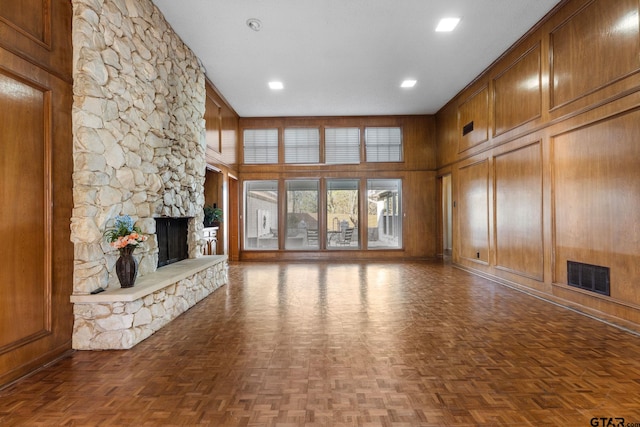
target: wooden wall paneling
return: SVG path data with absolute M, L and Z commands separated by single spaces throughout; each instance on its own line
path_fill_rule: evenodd
M 458 187 L 456 208 L 458 228 L 457 238 L 459 257 L 476 262 L 489 263 L 489 161 L 485 159 L 459 168 L 457 175 Z
M 446 213 L 446 206 L 447 201 L 443 195 L 445 192 L 444 188 L 443 177 L 437 174 L 436 179 L 436 208 L 439 209 L 435 214 L 436 240 L 435 254 L 439 257 L 444 256 L 445 250 L 444 240 L 446 223 L 444 220 Z
M 51 121 L 52 147 L 51 155 L 52 229 L 52 252 L 51 256 L 52 270 L 52 292 L 50 301 L 52 321 L 52 334 L 49 342 L 45 342 L 47 350 L 43 354 L 44 359 L 35 363 L 45 363 L 64 353 L 71 351 L 71 340 L 73 325 L 73 306 L 68 298 L 72 292 L 73 275 L 74 247 L 71 241 L 69 221 L 72 215 L 73 203 L 73 192 L 72 117 L 73 90 L 70 83 L 53 78 L 51 84 Z
M 222 173 L 216 170 L 208 169 L 205 174 L 204 193 L 205 200 L 205 204 L 207 205 L 215 203 L 221 207 L 223 206 L 221 202 L 222 198 L 221 196 L 222 182 Z
M 541 143 L 543 184 L 542 188 L 543 236 L 543 269 L 544 283 L 540 284 L 541 290 L 550 295 L 553 291 L 554 263 L 555 248 L 553 231 L 554 227 L 553 186 L 553 159 L 551 137 L 549 130 L 547 129 L 533 135 L 532 138 L 540 138 Z
M 479 90 L 460 104 L 458 108 L 458 152 L 461 153 L 487 141 L 489 136 L 489 93 L 488 86 L 486 85 Z
M 25 59 L 46 69 L 67 82 L 71 82 L 71 67 L 72 49 L 70 33 L 72 10 L 70 0 L 0 0 L 0 46 Z
M 239 143 L 238 133 L 239 117 L 237 114 L 217 90 L 210 81 L 206 80 L 205 86 L 206 90 L 205 110 L 206 138 L 207 142 L 206 159 L 208 164 L 222 169 L 224 167 L 237 172 L 238 161 Z
M 437 159 L 435 139 L 436 139 L 436 125 L 434 116 L 415 116 L 399 119 L 397 125 L 401 127 L 403 131 L 404 157 L 404 168 L 411 170 L 435 170 L 437 166 Z
M 493 79 L 493 85 L 494 95 L 493 99 L 494 115 L 494 137 L 541 116 L 542 101 L 541 72 L 541 48 L 539 42 L 527 51 L 511 65 Z
M 239 161 L 238 153 L 239 151 L 238 146 L 241 142 L 238 133 L 239 116 L 227 105 L 223 103 L 221 110 L 221 147 L 222 151 L 220 161 L 236 171 Z
M 0 352 L 26 341 L 30 341 L 50 332 L 50 319 L 47 302 L 51 291 L 51 275 L 49 262 L 51 247 L 51 234 L 50 187 L 49 183 L 51 166 L 50 162 L 51 136 L 46 128 L 50 111 L 50 92 L 45 88 L 39 87 L 12 74 L 0 72 L 0 130 L 1 167 L 0 216 L 4 224 L 3 237 L 4 244 L 0 246 L 0 257 L 3 261 L 0 292 Z
M 404 174 L 402 193 L 403 209 L 404 216 L 403 221 L 403 246 L 407 256 L 416 257 L 435 257 L 437 249 L 438 231 L 436 223 L 436 217 L 439 211 L 436 190 L 437 186 L 436 173 L 431 171 L 417 171 Z
M 436 120 L 436 137 L 437 159 L 437 164 L 439 168 L 444 166 L 453 164 L 457 159 L 458 155 L 458 128 L 457 105 L 454 103 L 450 103 L 439 111 L 435 118 Z
M 611 288 L 611 298 L 640 305 L 640 293 L 637 288 L 640 281 L 640 204 L 640 169 L 637 164 L 640 157 L 640 111 L 634 111 L 552 137 L 554 197 L 555 282 L 567 284 L 567 260 L 596 265 L 610 268 Z
M 640 294 L 637 287 L 640 262 L 638 227 L 638 154 L 637 127 L 640 101 L 640 1 L 564 0 L 550 14 L 436 114 L 439 175 L 452 172 L 455 203 L 453 260 L 457 265 L 562 304 L 572 306 L 601 318 L 623 325 L 633 322 L 636 329 L 640 323 Z M 457 150 L 451 150 L 451 134 L 457 138 L 461 129 L 451 116 L 458 108 L 463 109 L 488 79 L 491 108 L 488 123 L 494 130 L 487 144 L 481 143 L 473 147 L 465 140 Z M 480 167 L 475 164 L 481 156 L 489 156 L 489 219 L 488 262 L 473 260 L 475 253 L 472 243 L 479 216 L 465 211 L 465 201 L 484 194 L 474 180 Z M 611 296 L 607 297 L 566 285 L 566 259 L 611 267 Z M 508 215 L 510 205 L 505 195 L 531 187 L 527 182 L 540 187 L 542 238 L 537 228 L 534 237 L 525 231 L 527 224 L 517 224 L 518 218 Z M 540 61 L 540 115 L 535 117 L 531 105 L 532 93 L 517 95 L 518 85 L 533 69 L 538 49 Z M 507 100 L 524 98 L 527 103 L 513 103 L 511 112 Z M 525 197 L 524 203 L 538 210 L 532 198 Z M 533 183 L 534 169 L 543 182 Z M 539 152 L 528 146 L 539 140 Z M 505 252 L 505 248 L 519 245 L 525 247 Z M 535 165 L 540 155 L 541 171 Z M 522 160 L 524 169 L 514 165 Z M 539 254 L 534 248 L 542 244 Z M 525 243 L 513 243 L 524 238 Z
M 205 84 L 206 94 L 204 120 L 205 118 L 207 148 L 206 149 L 206 161 L 209 167 L 205 179 L 205 204 L 216 203 L 224 212 L 223 220 L 218 231 L 218 237 L 217 254 L 225 253 L 229 255 L 228 251 L 233 250 L 237 261 L 238 245 L 232 239 L 238 235 L 238 231 L 230 228 L 238 225 L 237 221 L 230 221 L 230 214 L 238 212 L 238 206 L 232 203 L 238 203 L 238 199 L 229 193 L 229 174 L 238 175 L 238 132 L 239 118 L 237 114 L 210 81 L 206 80 Z
M 550 32 L 551 65 L 550 92 L 552 108 L 557 108 L 603 88 L 624 77 L 637 72 L 640 68 L 640 45 L 638 16 L 639 5 L 637 0 L 618 0 L 614 2 L 607 0 L 596 0 L 590 2 Z
M 228 198 L 229 202 L 227 219 L 226 220 L 228 235 L 228 255 L 230 261 L 239 261 L 240 257 L 240 236 L 241 234 L 239 228 L 241 223 L 240 218 L 241 213 L 240 208 L 241 191 L 238 180 L 235 176 L 228 175 Z
M 553 294 L 549 299 L 558 298 L 559 303 L 565 303 L 570 300 L 573 306 L 579 305 L 581 311 L 589 314 L 595 317 L 640 333 L 640 310 L 637 306 L 610 298 L 598 296 L 594 297 L 593 293 L 581 290 L 573 287 L 555 285 L 553 290 Z
M 207 94 L 205 104 L 205 116 L 204 114 L 205 122 L 206 134 L 207 150 L 213 151 L 212 156 L 219 155 L 222 151 L 221 141 L 222 123 L 221 107 L 211 94 L 211 91 L 207 90 Z
M 71 105 L 72 101 L 71 85 L 40 68 L 0 48 L 0 192 L 0 214 L 4 244 L 0 248 L 0 258 L 5 261 L 0 269 L 0 384 L 10 381 L 49 361 L 71 349 L 72 310 L 69 299 L 72 289 L 73 247 L 70 241 L 69 221 L 72 207 Z
M 496 267 L 542 282 L 544 271 L 543 244 L 542 158 L 540 141 L 494 157 L 494 181 L 495 189 L 494 196 L 495 214 L 494 223 L 496 262 Z
M 42 45 L 49 47 L 51 40 L 51 5 L 49 0 L 24 0 L 20 1 L 0 1 L 0 20 L 14 28 L 25 36 Z

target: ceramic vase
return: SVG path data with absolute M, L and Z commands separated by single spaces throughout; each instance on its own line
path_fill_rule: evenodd
M 138 263 L 133 254 L 135 247 L 131 245 L 125 247 L 120 249 L 120 256 L 116 262 L 116 272 L 122 288 L 126 288 L 133 287 L 137 276 L 138 268 Z

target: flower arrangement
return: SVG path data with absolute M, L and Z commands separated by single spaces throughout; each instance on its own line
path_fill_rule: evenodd
M 138 246 L 147 240 L 147 236 L 142 233 L 139 227 L 135 226 L 132 218 L 128 215 L 124 215 L 115 217 L 115 226 L 105 231 L 104 236 L 111 246 L 117 249 L 134 248 Z

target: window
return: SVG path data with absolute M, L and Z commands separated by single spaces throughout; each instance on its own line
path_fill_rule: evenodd
M 278 163 L 278 129 L 245 129 L 243 134 L 244 160 L 244 164 L 269 164 Z
M 368 249 L 385 248 L 402 248 L 401 180 L 397 179 L 372 179 L 367 181 L 367 200 L 368 210 L 367 223 L 368 228 L 367 233 Z
M 330 164 L 347 164 L 360 162 L 360 128 L 325 128 L 325 163 Z
M 315 128 L 285 128 L 284 134 L 285 163 L 319 163 L 319 129 Z
M 402 215 L 402 179 L 384 179 L 336 178 L 326 179 L 300 177 L 295 179 L 273 180 L 253 180 L 244 182 L 244 250 L 281 250 L 294 251 L 402 249 L 403 220 Z M 280 197 L 279 190 L 283 191 L 284 197 Z
M 402 160 L 402 130 L 398 127 L 367 127 L 365 130 L 365 140 L 366 162 L 390 162 Z
M 248 181 L 244 182 L 245 192 L 245 249 L 278 249 L 278 181 L 273 180 L 271 181 Z
M 359 249 L 358 234 L 359 212 L 359 180 L 337 180 L 327 180 L 326 199 L 326 222 L 327 248 L 332 249 Z
M 285 249 L 306 249 L 315 250 L 319 249 L 318 209 L 319 180 L 289 180 L 285 182 L 287 192 L 286 193 L 287 215 Z

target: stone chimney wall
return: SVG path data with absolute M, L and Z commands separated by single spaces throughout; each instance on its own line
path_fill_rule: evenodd
M 151 0 L 73 0 L 73 54 L 74 100 L 73 104 L 74 208 L 71 223 L 71 237 L 75 249 L 74 294 L 86 294 L 98 288 L 119 287 L 114 267 L 118 254 L 104 240 L 103 233 L 117 215 L 129 214 L 150 239 L 134 253 L 140 264 L 139 277 L 156 270 L 158 249 L 155 234 L 155 216 L 191 217 L 188 240 L 190 259 L 201 254 L 206 144 L 204 116 L 206 94 L 204 69 L 198 59 L 174 32 Z

